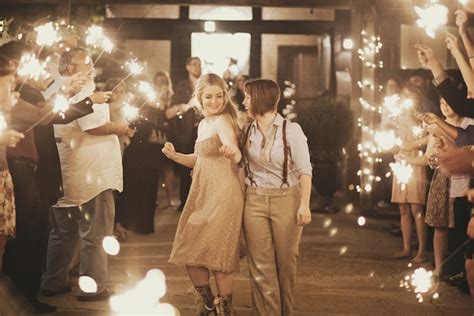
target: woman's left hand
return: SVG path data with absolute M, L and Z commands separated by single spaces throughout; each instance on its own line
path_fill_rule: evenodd
M 220 153 L 231 160 L 234 160 L 236 156 L 237 156 L 239 151 L 238 147 L 234 146 L 224 145 L 222 145 L 219 150 Z
M 307 206 L 300 206 L 297 213 L 297 222 L 299 226 L 303 226 L 307 224 L 311 223 L 311 221 L 312 215 L 309 207 Z

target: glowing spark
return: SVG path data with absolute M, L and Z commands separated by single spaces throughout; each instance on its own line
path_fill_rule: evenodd
M 433 295 L 433 299 L 438 299 L 439 297 L 439 293 L 434 293 Z
M 342 255 L 346 253 L 348 249 L 348 247 L 346 246 L 344 246 L 339 249 L 339 254 Z
M 108 255 L 114 256 L 118 254 L 120 250 L 120 245 L 116 238 L 109 236 L 105 236 L 102 243 L 103 248 Z
M 367 184 L 364 186 L 364 190 L 367 192 L 371 192 L 372 191 L 372 187 L 371 184 Z
M 352 212 L 354 208 L 353 204 L 352 203 L 348 203 L 345 207 L 345 213 L 349 213 L 348 214 Z
M 80 276 L 78 281 L 79 285 L 79 288 L 85 293 L 96 293 L 97 291 L 97 284 L 94 279 L 88 276 Z
M 332 222 L 331 218 L 326 218 L 323 223 L 323 227 L 326 228 L 330 227 L 332 223 Z
M 54 102 L 53 111 L 55 113 L 59 113 L 64 119 L 64 114 L 69 108 L 69 102 L 67 98 L 65 96 L 61 95 L 57 95 Z
M 412 132 L 414 137 L 421 137 L 422 133 L 423 133 L 423 129 L 419 126 L 415 126 L 413 127 L 412 128 Z
M 414 271 L 414 272 L 410 277 L 410 282 L 413 287 L 414 287 L 414 292 L 420 294 L 427 293 L 431 288 L 433 286 L 432 279 L 433 274 L 432 271 L 428 271 L 424 268 L 419 268 Z
M 0 132 L 2 132 L 6 130 L 7 126 L 7 124 L 4 114 L 0 112 Z
M 408 110 L 409 109 L 413 107 L 413 101 L 410 99 L 405 99 L 401 104 L 402 109 Z
M 148 101 L 152 101 L 156 100 L 156 94 L 155 90 L 152 86 L 152 85 L 147 82 L 143 81 L 140 81 L 139 84 L 138 88 L 140 92 L 141 92 L 145 95 L 148 100 Z
M 432 3 L 424 9 L 418 6 L 415 6 L 414 9 L 419 17 L 416 22 L 419 27 L 424 28 L 427 35 L 432 38 L 435 38 L 435 31 L 446 24 L 448 20 L 448 15 L 449 11 L 447 7 L 438 3 Z
M 87 31 L 86 32 L 87 36 L 86 37 L 86 43 L 87 45 L 96 46 L 102 47 L 107 53 L 111 52 L 114 46 L 111 40 L 104 35 L 104 33 L 103 28 L 99 26 L 94 25 L 90 27 L 89 27 Z
M 21 57 L 19 65 L 17 70 L 17 74 L 22 77 L 25 77 L 37 80 L 41 78 L 47 78 L 51 75 L 46 71 L 46 66 L 49 61 L 49 57 L 46 61 L 42 62 L 39 61 L 34 54 L 26 53 Z
M 164 296 L 166 292 L 165 276 L 160 270 L 154 269 L 148 272 L 144 279 L 138 282 L 135 287 L 122 294 L 111 297 L 109 302 L 111 309 L 115 312 L 137 314 L 149 314 L 170 315 L 174 315 L 178 314 L 173 306 L 169 304 L 163 304 L 158 301 Z
M 143 69 L 143 67 L 138 63 L 136 59 L 132 59 L 134 60 L 128 61 L 126 62 L 126 66 L 131 74 L 134 75 L 138 75 L 142 73 Z
M 364 226 L 366 224 L 366 220 L 365 217 L 361 216 L 360 216 L 357 221 L 358 225 L 360 226 Z
M 398 183 L 404 185 L 408 184 L 410 180 L 413 173 L 413 169 L 411 165 L 407 165 L 406 161 L 402 160 L 394 163 L 390 163 L 390 166 L 393 172 L 393 173 L 396 177 Z
M 37 34 L 36 41 L 37 45 L 42 46 L 50 46 L 56 42 L 60 40 L 60 38 L 58 35 L 57 29 L 54 27 L 52 22 L 48 22 L 48 23 L 35 27 L 35 30 Z
M 383 108 L 385 108 L 388 112 L 389 116 L 397 116 L 401 114 L 401 109 L 399 104 L 400 100 L 400 96 L 397 94 L 393 94 L 395 95 L 385 97 L 384 99 Z
M 332 237 L 336 235 L 338 231 L 338 229 L 336 228 L 331 228 L 329 232 L 330 237 Z
M 374 139 L 376 143 L 379 150 L 380 151 L 386 151 L 390 150 L 396 146 L 400 146 L 402 142 L 400 138 L 398 138 L 393 130 L 389 130 L 387 131 L 377 131 L 374 136 Z
M 134 120 L 138 117 L 139 113 L 139 109 L 136 107 L 131 105 L 127 102 L 124 102 L 120 111 L 123 118 L 129 122 Z

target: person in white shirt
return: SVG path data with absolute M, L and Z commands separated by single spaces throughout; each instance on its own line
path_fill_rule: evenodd
M 76 294 L 79 301 L 89 301 L 107 299 L 111 293 L 104 287 L 107 274 L 107 256 L 102 247 L 102 241 L 105 236 L 112 235 L 115 209 L 113 191 L 122 191 L 122 165 L 119 141 L 117 135 L 123 135 L 131 132 L 126 122 L 110 122 L 109 106 L 105 103 L 93 105 L 94 112 L 65 125 L 55 125 L 55 134 L 61 165 L 64 196 L 52 207 L 53 227 L 49 236 L 46 271 L 43 277 L 41 295 L 52 296 L 68 292 L 72 289 L 68 284 L 68 266 L 73 257 L 79 238 L 81 242 L 81 253 L 80 274 L 92 277 L 97 284 L 97 291 L 93 293 L 86 293 L 81 290 Z M 69 52 L 64 53 L 60 60 L 59 70 L 62 76 L 71 76 L 79 72 L 89 77 L 90 83 L 71 99 L 82 98 L 93 92 L 92 72 L 92 61 L 86 50 L 74 49 Z

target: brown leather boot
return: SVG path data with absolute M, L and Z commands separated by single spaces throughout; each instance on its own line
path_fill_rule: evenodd
M 232 309 L 232 294 L 223 297 L 219 296 L 216 298 L 214 302 L 217 314 L 218 315 L 228 316 L 232 316 L 235 315 Z
M 196 292 L 196 303 L 198 303 L 198 311 L 195 316 L 201 316 L 216 315 L 216 309 L 214 303 L 214 296 L 212 292 L 212 290 L 209 284 L 202 286 L 195 286 Z

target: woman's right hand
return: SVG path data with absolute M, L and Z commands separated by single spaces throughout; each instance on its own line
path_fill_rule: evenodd
M 175 160 L 176 154 L 175 148 L 173 144 L 169 142 L 166 142 L 162 150 L 163 154 L 165 154 L 166 157 L 172 160 Z
M 458 31 L 461 35 L 467 33 L 467 14 L 462 10 L 458 10 L 455 12 L 456 18 L 455 22 L 458 27 Z

